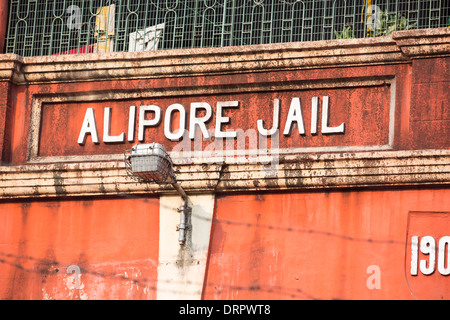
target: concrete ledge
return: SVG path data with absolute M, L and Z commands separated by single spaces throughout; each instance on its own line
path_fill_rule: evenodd
M 103 54 L 88 54 L 33 57 L 21 57 L 9 54 L 0 56 L 0 81 L 11 81 L 17 84 L 34 84 L 114 80 L 144 79 L 166 77 L 197 76 L 285 70 L 355 66 L 363 66 L 387 63 L 404 63 L 409 61 L 391 37 L 380 37 L 376 38 L 283 43 L 275 44 L 213 48 L 182 49 L 127 53 L 122 52 Z
M 450 27 L 445 28 L 427 29 L 416 30 L 398 31 L 393 33 L 392 38 L 397 44 L 405 55 L 412 59 L 443 56 L 450 56 Z
M 219 164 L 186 164 L 175 166 L 178 180 L 187 193 L 224 192 L 267 190 L 292 190 L 338 188 L 431 185 L 450 186 L 450 150 L 423 150 L 421 151 L 398 151 L 291 155 L 280 158 L 278 164 L 254 164 L 243 161 L 239 162 Z M 100 195 L 161 194 L 171 194 L 175 193 L 171 186 L 162 186 L 138 182 L 127 176 L 123 161 L 115 161 L 102 162 L 38 164 L 22 166 L 0 167 L 0 200 L 27 198 L 67 197 Z

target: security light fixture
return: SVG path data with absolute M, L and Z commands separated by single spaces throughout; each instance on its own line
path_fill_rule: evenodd
M 188 205 L 188 201 L 186 193 L 177 182 L 173 169 L 173 164 L 171 159 L 164 146 L 158 143 L 152 143 L 148 144 L 137 144 L 132 147 L 131 150 L 125 152 L 125 166 L 128 174 L 142 182 L 151 183 L 155 183 L 160 185 L 167 184 L 172 184 L 182 198 L 182 205 L 177 209 L 180 213 L 180 223 L 177 227 L 179 234 L 179 241 L 180 245 L 184 245 L 186 241 L 186 230 L 188 226 L 186 223 L 186 218 L 191 210 Z

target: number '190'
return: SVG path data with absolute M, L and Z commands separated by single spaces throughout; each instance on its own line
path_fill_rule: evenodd
M 437 263 L 437 269 L 440 274 L 446 276 L 450 274 L 450 236 L 444 236 L 440 238 L 438 242 L 431 236 L 424 236 L 420 238 L 417 236 L 411 236 L 411 268 L 410 273 L 414 276 L 418 275 L 419 270 L 423 275 L 430 275 L 434 273 L 436 269 L 436 261 Z M 429 258 L 419 259 L 419 252 L 425 255 Z

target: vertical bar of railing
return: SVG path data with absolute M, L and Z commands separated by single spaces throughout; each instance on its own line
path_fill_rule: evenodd
M 164 18 L 164 23 L 166 26 L 170 24 L 171 21 L 170 16 L 169 14 L 172 13 L 174 17 L 173 20 L 173 25 L 172 27 L 173 33 L 171 41 L 170 49 L 174 49 L 175 48 L 175 44 L 174 37 L 176 33 L 177 29 L 177 15 L 176 10 L 175 10 L 178 5 L 178 0 L 175 3 L 174 7 L 170 7 L 168 1 L 166 0 L 166 4 Z M 169 16 L 169 20 L 168 18 Z
M 131 33 L 129 27 L 129 16 L 128 3 L 124 9 L 123 15 L 124 17 L 124 23 L 123 27 L 125 31 L 124 40 L 126 44 L 127 41 L 127 35 L 129 38 L 129 33 Z M 136 42 L 132 43 L 129 40 L 128 43 L 128 51 L 134 51 L 136 46 Z M 132 46 L 134 47 L 131 47 Z
M 265 8 L 264 3 L 261 3 L 260 7 L 261 9 L 261 21 L 259 22 L 260 24 L 260 30 L 259 43 L 256 44 L 260 44 L 264 43 L 264 39 L 265 23 Z
M 7 53 L 12 51 L 10 51 L 11 45 L 11 41 L 14 45 L 14 41 L 12 41 L 11 40 L 11 35 L 13 16 L 13 9 L 12 11 L 13 5 L 13 1 L 11 1 L 9 5 L 9 10 L 8 14 L 9 18 L 8 20 L 5 41 L 5 47 L 4 52 Z
M 420 25 L 420 19 L 421 21 L 420 17 L 421 13 L 420 15 L 421 11 L 420 10 L 422 2 L 421 0 L 417 0 L 417 26 L 419 29 Z
M 125 29 L 128 33 L 128 38 L 130 32 L 138 32 L 139 18 L 138 9 L 139 11 L 139 5 L 134 9 L 130 6 L 130 2 L 128 0 L 127 2 L 126 9 L 126 13 L 127 17 Z M 131 51 L 136 51 L 137 41 L 135 40 L 132 44 L 128 44 L 133 46 Z M 135 20 L 133 18 L 134 16 Z M 132 28 L 134 29 L 129 29 Z M 130 47 L 129 50 L 130 52 Z
M 286 3 L 283 3 L 281 7 L 281 11 L 280 11 L 282 16 L 280 20 L 280 38 L 282 42 L 292 42 L 294 31 L 294 26 L 293 22 L 295 14 L 294 7 L 295 9 L 295 5 L 294 3 L 291 7 L 291 16 L 286 17 L 287 13 L 288 12 Z
M 127 37 L 126 33 L 121 30 L 120 25 L 120 19 L 122 15 L 122 0 L 117 0 L 113 3 L 119 3 L 117 4 L 116 5 L 115 12 L 116 16 L 115 23 L 115 36 L 114 47 L 113 51 L 115 52 L 119 51 L 120 45 L 123 49 L 123 51 L 125 51 L 126 35 Z M 122 32 L 124 33 L 122 37 L 121 36 Z M 120 42 L 123 41 L 123 43 Z
M 335 33 L 335 23 L 336 7 L 336 0 L 333 1 L 332 9 L 332 13 L 331 30 L 331 39 L 334 39 Z
M 225 45 L 225 27 L 226 23 L 227 7 L 227 0 L 224 0 L 223 6 L 222 21 L 221 39 L 221 47 L 224 47 Z
M 197 14 L 194 14 L 193 19 L 192 31 L 191 44 L 191 48 L 197 47 L 197 42 L 196 38 L 198 37 L 198 33 L 197 34 L 199 27 L 198 20 L 199 18 Z M 195 0 L 197 1 L 194 1 L 195 5 L 194 8 L 190 8 L 196 13 L 198 12 L 199 4 L 199 0 Z M 204 30 L 200 29 L 200 33 L 199 34 L 202 35 Z M 202 24 L 200 22 L 200 28 L 202 28 Z M 201 40 L 199 46 L 201 47 Z
M 302 3 L 302 21 L 300 37 L 300 41 L 304 41 L 304 35 L 305 19 L 306 10 L 305 3 L 302 1 L 299 2 Z
M 310 37 L 309 41 L 313 41 L 314 39 L 314 34 L 315 20 L 318 18 L 315 16 L 316 2 L 315 0 L 312 1 L 311 16 L 311 30 Z
M 347 19 L 347 16 L 351 21 L 352 30 L 356 30 L 355 21 L 357 21 L 356 18 L 357 6 L 356 1 L 354 1 L 353 4 L 353 9 L 350 15 L 345 14 Z M 346 20 L 345 18 L 344 20 Z M 365 18 L 364 20 L 366 20 Z
M 442 1 L 438 0 L 431 0 L 430 6 L 429 17 L 429 28 L 438 27 L 440 23 L 440 10 Z
M 180 38 L 180 44 L 179 48 L 183 48 L 185 47 L 186 35 L 186 31 L 188 22 L 187 17 L 188 19 L 188 9 L 186 3 L 184 3 L 184 5 L 182 9 L 181 9 L 183 13 L 182 34 Z M 155 37 L 156 35 L 156 29 L 155 31 Z
M 179 37 L 178 32 L 180 31 L 178 30 L 182 30 L 182 26 L 181 29 L 179 26 L 179 14 L 177 10 L 179 5 L 179 0 L 176 0 L 175 4 L 173 8 L 171 8 L 171 12 L 172 11 L 174 16 L 173 23 L 173 27 L 174 33 L 173 38 L 172 49 L 178 48 L 177 47 L 177 40 Z
M 38 8 L 38 4 L 36 0 L 34 4 L 33 17 L 32 32 L 30 48 L 30 55 L 28 56 L 33 56 L 34 54 L 34 49 L 36 34 L 37 20 Z M 31 1 L 29 1 L 28 3 L 30 6 Z
M 301 17 L 296 15 L 304 12 L 304 5 L 302 1 L 294 3 L 290 5 L 290 9 L 288 11 L 288 5 L 285 3 L 283 6 L 283 17 L 287 17 L 286 16 L 290 10 L 290 16 L 289 20 L 283 19 L 283 31 L 282 29 L 283 37 L 283 41 L 285 41 L 284 35 L 288 30 L 288 41 L 290 42 L 294 41 L 296 35 L 299 37 L 301 36 L 301 32 L 295 35 L 295 31 L 299 29 L 298 28 L 302 29 L 302 25 L 296 26 L 297 25 L 296 21 L 301 21 L 303 24 L 303 18 L 301 19 L 299 18 Z M 286 21 L 289 21 L 289 25 L 290 31 L 284 27 Z
M 363 9 L 362 18 L 361 22 L 363 23 L 363 37 L 370 37 L 370 32 L 369 28 L 373 29 L 375 25 L 374 22 L 374 18 L 372 14 L 373 12 L 373 6 L 377 6 L 377 0 L 373 0 L 370 6 L 369 7 L 368 0 L 365 0 Z M 368 20 L 368 16 L 370 15 L 371 20 L 369 22 Z
M 56 22 L 55 15 L 55 11 L 57 3 L 56 0 L 54 3 L 53 1 L 52 16 L 52 22 L 50 43 L 49 50 L 49 55 L 53 53 L 54 37 L 54 32 L 53 32 L 55 25 L 55 20 Z
M 266 23 L 269 25 L 269 31 L 267 32 L 268 34 L 267 36 L 268 40 L 267 42 L 265 41 L 264 43 L 273 43 L 274 39 L 273 40 L 274 31 L 273 29 L 275 24 L 274 23 L 275 18 L 274 13 L 275 10 L 274 1 L 272 1 L 271 6 L 270 16 L 270 20 Z M 262 31 L 265 32 L 266 32 L 266 30 Z M 265 17 L 265 14 L 264 15 Z
M 24 55 L 27 56 L 33 56 L 33 50 L 35 29 L 36 11 L 31 9 L 30 6 L 35 5 L 36 5 L 36 1 L 28 1 L 27 4 L 27 13 L 31 13 L 31 17 L 30 22 L 31 20 L 31 26 L 29 26 L 30 29 L 27 28 L 27 35 L 25 38 L 24 51 L 25 51 Z
M 94 12 L 94 5 L 93 0 L 90 0 L 89 9 L 88 29 L 88 33 L 94 42 L 96 42 L 95 35 L 95 26 L 96 12 Z M 95 52 L 98 52 L 98 48 L 97 47 Z
M 52 40 L 51 31 L 49 35 L 47 35 L 47 27 L 48 21 L 49 19 L 47 18 L 50 13 L 49 14 L 48 8 L 49 10 L 49 5 L 48 0 L 46 0 L 45 3 L 45 16 L 43 28 L 43 43 L 41 46 L 41 55 L 45 55 L 44 51 L 46 48 L 46 44 L 45 39 L 47 39 L 48 43 L 47 54 L 51 54 L 51 50 L 50 50 L 52 42 Z
M 207 13 L 209 10 L 208 6 L 207 8 L 206 5 L 206 0 L 203 0 L 205 8 L 203 10 L 200 15 L 202 18 L 202 31 L 201 36 L 202 34 L 201 43 L 201 48 L 208 46 L 206 44 L 208 40 L 208 32 L 209 28 L 207 18 L 206 20 Z
M 16 12 L 17 22 L 14 27 L 15 29 L 13 44 L 13 52 L 20 55 L 20 53 L 17 48 L 18 41 L 17 41 L 19 33 L 20 28 L 20 24 L 22 23 L 26 24 L 26 21 L 22 21 L 24 20 L 20 18 L 19 14 L 20 10 L 19 9 L 20 5 L 19 1 L 17 1 L 16 6 Z
M 251 16 L 250 33 L 250 44 L 255 44 L 254 39 L 254 24 L 255 10 L 256 6 L 253 5 L 251 11 L 252 12 Z
M 66 8 L 67 1 L 63 1 L 61 9 L 60 22 L 61 20 L 61 50 L 64 51 L 68 51 L 70 47 L 70 32 L 66 32 L 66 22 L 64 19 L 65 14 L 66 16 L 66 12 L 67 6 Z
M 21 55 L 24 56 L 28 56 L 26 52 L 26 41 L 28 36 L 28 32 L 29 28 L 27 19 L 29 15 L 30 10 L 29 9 L 29 4 L 30 4 L 27 0 L 27 8 L 25 16 L 18 20 L 22 20 L 24 23 L 24 29 L 23 40 L 22 51 Z M 19 10 L 20 6 L 20 2 L 22 1 L 19 1 L 18 8 Z
M 231 1 L 232 5 L 232 9 L 231 11 L 232 13 L 230 25 L 230 34 L 229 45 L 231 45 L 231 46 L 235 44 L 235 35 L 234 37 L 235 31 L 236 6 L 235 1 Z M 237 44 L 242 45 L 242 41 L 241 39 L 241 43 L 236 43 Z
M 416 5 L 414 7 L 413 2 L 414 0 L 409 0 L 408 3 L 407 15 L 408 21 L 408 28 L 412 25 L 413 27 L 414 25 L 416 29 L 419 25 L 419 13 L 418 9 L 420 0 L 415 0 L 415 1 Z
M 146 40 L 147 38 L 146 29 L 149 25 L 148 20 L 149 15 L 148 14 L 150 8 L 149 7 L 149 1 L 147 0 L 143 3 L 145 10 L 144 8 L 143 23 L 140 27 L 143 33 L 143 50 L 146 50 Z M 156 33 L 157 31 L 155 27 L 154 36 L 156 40 Z M 142 6 L 139 7 L 142 8 Z
M 397 30 L 398 26 L 398 22 L 399 12 L 399 1 L 395 1 L 395 11 L 394 20 L 395 18 L 394 23 L 394 30 Z
M 329 25 L 329 16 L 327 13 L 328 3 L 329 2 L 325 0 L 323 3 L 323 14 L 321 40 L 325 40 L 326 38 L 326 28 L 327 30 L 330 26 Z
M 251 44 L 257 44 L 262 43 L 263 28 L 264 14 L 264 9 L 263 4 L 258 3 L 253 6 L 252 13 L 252 40 Z M 260 24 L 260 28 L 257 27 L 258 22 L 257 20 L 255 24 L 255 20 L 253 19 L 255 16 L 255 11 L 257 8 L 262 10 L 260 17 L 261 17 L 259 24 Z M 258 38 L 258 34 L 255 35 L 255 38 L 253 35 L 255 30 L 253 29 L 255 26 L 256 32 L 259 30 L 260 30 L 259 41 Z M 255 39 L 256 42 L 252 41 Z
M 245 2 L 243 3 L 242 12 L 242 27 L 241 32 L 242 36 L 241 37 L 246 43 L 251 44 L 251 34 L 252 30 L 251 26 L 252 20 L 247 17 L 251 17 L 251 6 L 249 9 L 249 5 Z M 250 14 L 247 14 L 247 12 L 250 12 Z
M 162 0 L 156 0 L 156 6 L 154 0 L 150 0 L 154 6 L 155 8 L 155 25 L 158 25 L 160 21 L 159 19 L 160 9 L 160 1 Z M 165 49 L 165 27 L 161 35 L 161 45 L 160 45 L 162 49 Z

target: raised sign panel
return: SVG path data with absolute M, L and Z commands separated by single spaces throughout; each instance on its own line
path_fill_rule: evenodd
M 412 295 L 418 299 L 441 299 L 448 300 L 450 297 L 450 212 L 410 212 L 408 219 L 405 271 L 408 284 Z
M 173 156 L 188 159 L 203 157 L 273 155 L 312 152 L 391 150 L 393 141 L 395 95 L 395 82 L 391 80 L 328 84 L 316 84 L 317 89 L 301 84 L 298 90 L 281 90 L 275 87 L 264 87 L 252 92 L 240 92 L 239 87 L 231 90 L 218 89 L 216 94 L 196 94 L 195 90 L 188 95 L 165 94 L 161 92 L 154 93 L 150 90 L 138 98 L 136 92 L 106 94 L 102 92 L 85 96 L 35 97 L 33 104 L 33 121 L 40 129 L 31 131 L 30 139 L 29 160 L 34 161 L 72 157 L 121 154 L 135 144 L 157 142 L 163 144 Z

